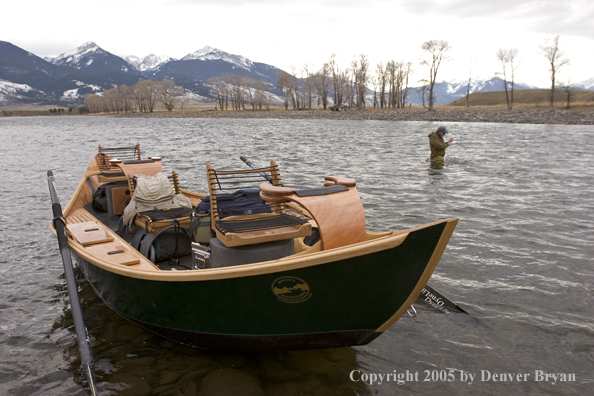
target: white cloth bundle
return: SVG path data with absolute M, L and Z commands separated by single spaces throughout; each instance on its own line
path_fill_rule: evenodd
M 184 207 L 191 208 L 193 203 L 185 196 L 181 194 L 175 194 L 171 184 L 166 176 L 161 173 L 152 176 L 148 176 L 140 174 L 135 175 L 136 181 L 136 185 L 134 193 L 129 203 L 126 207 L 123 213 L 123 221 L 129 233 L 133 233 L 134 223 L 134 217 L 140 212 L 155 210 L 163 210 Z

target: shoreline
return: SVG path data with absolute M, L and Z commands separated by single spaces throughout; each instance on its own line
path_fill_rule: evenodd
M 192 110 L 167 112 L 159 111 L 152 113 L 106 113 L 82 115 L 69 113 L 59 114 L 48 114 L 43 111 L 20 110 L 0 111 L 0 117 L 38 116 L 43 117 L 100 116 L 105 116 L 129 118 L 221 118 L 244 119 L 301 119 L 324 120 L 392 121 L 460 122 L 489 123 L 549 124 L 566 125 L 594 125 L 594 110 L 576 110 L 556 109 L 552 111 L 545 109 L 523 109 L 513 110 L 491 109 L 437 109 L 431 112 L 425 109 L 378 109 L 360 110 L 352 109 L 338 112 L 327 110 L 246 110 L 236 111 Z
M 180 113 L 182 112 L 132 113 L 113 115 L 118 117 L 131 118 L 223 118 L 248 119 L 302 119 L 325 120 L 398 121 L 466 122 L 505 123 L 550 124 L 573 125 L 594 125 L 594 110 L 490 110 L 438 110 L 430 112 L 426 110 L 407 110 L 403 109 L 389 110 L 350 110 L 337 112 L 326 110 L 277 110 L 267 111 L 263 110 L 227 111 L 208 111 Z

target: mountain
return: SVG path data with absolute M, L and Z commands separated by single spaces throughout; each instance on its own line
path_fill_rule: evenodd
M 104 73 L 117 72 L 139 74 L 133 66 L 125 60 L 104 50 L 93 42 L 88 42 L 74 50 L 62 54 L 50 60 L 54 65 L 63 66 L 69 66 L 88 73 Z
M 150 73 L 142 73 L 145 77 L 158 80 L 170 79 L 199 95 L 210 97 L 210 88 L 206 83 L 210 78 L 226 75 L 237 75 L 258 80 L 264 79 L 273 93 L 279 94 L 276 83 L 280 69 L 267 64 L 254 62 L 242 56 L 230 54 L 215 48 L 206 46 L 201 49 L 185 56 L 179 60 L 174 60 L 161 65 Z
M 63 54 L 49 61 L 41 58 L 8 42 L 0 41 L 0 79 L 15 84 L 24 84 L 33 89 L 12 90 L 13 88 L 2 91 L 1 102 L 24 103 L 42 103 L 66 105 L 70 103 L 81 103 L 84 94 L 102 92 L 107 89 L 118 87 L 123 84 L 130 85 L 136 84 L 142 77 L 133 67 L 120 58 L 110 54 L 98 47 L 93 43 L 88 43 L 69 53 Z M 9 86 L 4 82 L 5 87 Z
M 589 91 L 594 91 L 594 77 L 580 83 L 578 83 L 575 85 L 576 89 L 588 90 Z
M 160 56 L 153 54 L 151 54 L 143 58 L 140 58 L 133 55 L 124 57 L 124 59 L 133 66 L 141 73 L 146 72 L 150 72 L 158 68 L 162 65 L 166 63 L 171 61 L 175 61 L 176 59 L 166 56 Z
M 468 89 L 469 88 L 469 93 L 482 92 L 501 91 L 505 89 L 504 80 L 498 77 L 494 77 L 489 79 L 475 79 L 470 81 L 470 88 L 467 81 L 455 82 L 444 82 L 436 83 L 434 87 L 434 105 L 445 105 L 466 96 Z M 410 88 L 408 101 L 416 105 L 422 105 L 422 87 Z M 514 82 L 514 90 L 531 89 L 537 89 L 536 87 L 521 83 Z M 425 103 L 428 104 L 428 86 L 425 93 Z M 508 80 L 508 89 L 510 89 L 510 83 Z
M 38 101 L 45 99 L 45 93 L 34 88 L 26 84 L 21 84 L 10 82 L 11 81 L 0 80 L 0 106 L 6 106 L 18 104 L 31 100 Z

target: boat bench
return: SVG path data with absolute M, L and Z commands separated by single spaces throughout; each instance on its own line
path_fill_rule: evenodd
M 68 237 L 73 239 L 77 242 L 90 254 L 102 260 L 112 263 L 127 266 L 134 266 L 134 268 L 153 271 L 160 270 L 147 260 L 128 244 L 115 235 L 112 231 L 108 229 L 84 209 L 78 209 L 66 217 L 66 228 Z

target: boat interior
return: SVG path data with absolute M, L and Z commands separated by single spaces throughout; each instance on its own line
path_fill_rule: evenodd
M 263 262 L 339 248 L 393 234 L 389 232 L 367 232 L 364 211 L 354 180 L 342 177 L 326 176 L 324 186 L 302 190 L 296 190 L 282 185 L 279 167 L 274 160 L 262 168 L 252 165 L 247 169 L 222 170 L 208 163 L 204 172 L 208 185 L 208 193 L 198 193 L 181 188 L 178 174 L 174 171 L 168 175 L 163 174 L 161 157 L 140 158 L 140 144 L 127 147 L 107 148 L 100 146 L 76 192 L 64 211 L 67 233 L 79 254 L 87 254 L 105 262 L 148 271 L 180 271 L 208 269 Z

